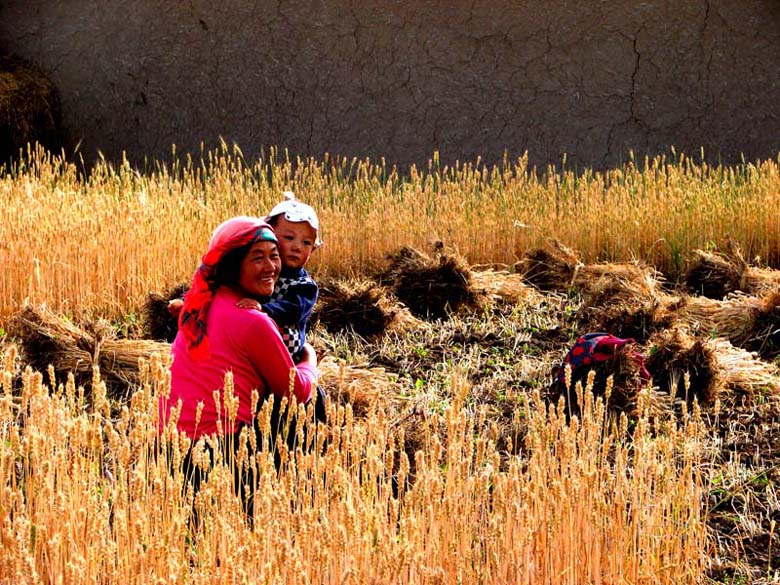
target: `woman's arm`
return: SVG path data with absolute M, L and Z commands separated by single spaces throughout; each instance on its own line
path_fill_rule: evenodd
M 289 396 L 291 390 L 299 403 L 306 403 L 312 397 L 316 387 L 318 375 L 316 354 L 312 346 L 304 344 L 304 357 L 296 367 L 275 324 L 266 314 L 246 312 L 247 317 L 250 317 L 252 326 L 248 330 L 248 336 L 243 345 L 254 367 L 266 384 L 268 391 L 281 396 Z

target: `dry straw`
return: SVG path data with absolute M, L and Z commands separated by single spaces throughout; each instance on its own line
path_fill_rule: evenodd
M 587 264 L 582 262 L 576 252 L 556 240 L 551 240 L 546 246 L 529 250 L 515 267 L 527 282 L 544 291 L 563 291 L 573 288 L 578 289 L 589 295 L 608 295 L 612 298 L 619 296 L 634 298 L 652 298 L 660 293 L 660 276 L 657 270 L 637 262 L 625 263 L 603 263 Z
M 711 299 L 700 296 L 686 298 L 675 314 L 676 319 L 689 330 L 698 334 L 725 338 L 737 346 L 771 355 L 777 351 L 778 339 L 777 332 L 780 325 L 780 293 L 774 292 L 759 296 L 736 293 L 722 300 Z
M 59 380 L 64 380 L 72 373 L 79 384 L 91 386 L 94 368 L 99 367 L 106 383 L 116 399 L 126 396 L 130 389 L 139 383 L 139 360 L 149 357 L 153 354 L 170 355 L 170 347 L 168 343 L 142 339 L 117 339 L 114 328 L 108 323 L 98 321 L 81 326 L 43 307 L 36 308 L 28 306 L 17 314 L 13 320 L 11 333 L 18 338 L 26 362 L 38 371 L 47 371 L 50 365 Z
M 422 326 L 421 322 L 410 313 L 409 309 L 399 303 L 392 291 L 370 279 L 331 280 L 321 283 L 319 299 L 312 317 L 312 324 L 319 323 L 332 333 L 337 333 L 350 331 L 362 337 L 368 338 L 380 335 L 388 331 L 404 331 Z
M 696 250 L 690 266 L 685 275 L 685 282 L 688 289 L 697 294 L 716 299 L 722 299 L 731 293 L 740 292 L 751 294 L 759 294 L 778 290 L 780 286 L 780 271 L 751 265 L 745 259 L 738 244 L 729 238 L 726 242 L 726 251 Z
M 480 308 L 485 302 L 484 294 L 474 287 L 472 272 L 464 258 L 456 253 L 437 253 L 433 257 L 410 247 L 404 247 L 397 252 L 388 256 L 388 266 L 376 276 L 378 280 L 392 289 L 397 297 L 415 316 L 427 319 L 442 319 L 463 310 Z

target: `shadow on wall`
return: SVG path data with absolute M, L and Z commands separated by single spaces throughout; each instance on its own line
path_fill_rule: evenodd
M 60 101 L 55 87 L 42 71 L 28 62 L 15 56 L 0 55 L 0 166 L 8 164 L 18 157 L 19 153 L 27 148 L 28 143 L 38 143 L 50 150 L 59 150 L 62 145 L 60 137 Z

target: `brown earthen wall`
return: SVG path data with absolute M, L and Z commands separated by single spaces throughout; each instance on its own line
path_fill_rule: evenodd
M 214 145 L 219 136 L 238 144 L 248 157 L 271 145 L 287 147 L 296 154 L 384 157 L 395 164 L 424 163 L 439 148 L 442 161 L 467 160 L 499 161 L 505 151 L 513 158 L 527 150 L 532 164 L 558 163 L 565 152 L 571 165 L 605 167 L 624 161 L 629 150 L 652 154 L 676 149 L 727 161 L 773 157 L 780 151 L 780 0 L 657 0 L 620 2 L 595 0 L 498 1 L 293 0 L 276 2 L 184 0 L 0 0 L 0 52 L 13 53 L 42 66 L 60 91 L 65 139 L 90 158 L 98 149 L 111 158 L 126 150 L 131 160 L 168 155 L 174 142 L 180 152 Z

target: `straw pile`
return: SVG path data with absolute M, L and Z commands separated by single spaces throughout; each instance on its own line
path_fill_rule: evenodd
M 363 337 L 368 338 L 380 335 L 389 330 L 406 330 L 414 328 L 421 322 L 413 316 L 407 308 L 398 303 L 391 291 L 372 280 L 329 282 L 320 288 L 320 296 L 312 315 L 312 325 L 319 323 L 332 333 L 351 331 Z
M 643 294 L 631 295 L 626 287 L 610 288 L 600 291 L 596 290 L 586 295 L 583 303 L 577 315 L 583 329 L 594 331 L 605 331 L 624 338 L 631 338 L 643 344 L 654 332 L 670 327 L 676 318 L 676 313 L 685 301 L 681 298 L 664 294 Z
M 0 164 L 10 160 L 18 155 L 20 149 L 24 149 L 28 143 L 37 142 L 50 149 L 59 149 L 58 131 L 60 112 L 59 100 L 55 88 L 41 71 L 29 63 L 19 58 L 8 56 L 0 56 Z
M 741 293 L 732 294 L 722 301 L 705 297 L 689 297 L 677 313 L 677 320 L 691 332 L 722 337 L 740 347 L 758 352 L 766 358 L 776 354 L 780 348 L 780 293 L 775 292 L 759 296 L 752 296 Z
M 580 268 L 584 266 L 579 257 L 575 252 L 556 240 L 552 240 L 547 247 L 532 249 L 526 252 L 523 258 L 515 266 L 516 271 L 521 274 L 526 281 L 541 290 L 546 291 L 564 291 L 573 286 L 575 277 Z
M 168 309 L 168 302 L 175 299 L 181 299 L 189 288 L 189 283 L 181 283 L 172 287 L 165 293 L 152 292 L 148 295 L 142 311 L 144 327 L 144 336 L 150 339 L 162 341 L 173 342 L 178 330 L 178 323 L 176 318 L 172 316 Z
M 710 298 L 721 299 L 732 293 L 741 292 L 756 294 L 780 289 L 780 271 L 752 266 L 745 260 L 739 247 L 736 243 L 729 239 L 726 243 L 726 251 L 713 251 L 695 250 L 695 256 L 685 276 L 686 287 L 692 292 Z
M 521 303 L 537 305 L 544 301 L 545 297 L 538 292 L 538 290 L 526 284 L 522 275 L 504 270 L 498 270 L 492 269 L 480 270 L 472 269 L 471 277 L 474 288 L 484 294 L 489 302 L 515 304 Z
M 676 400 L 681 399 L 691 403 L 694 397 L 703 405 L 710 405 L 714 403 L 724 386 L 724 372 L 711 346 L 677 327 L 663 331 L 659 331 L 651 337 L 645 363 L 652 377 L 653 384 Z
M 320 374 L 319 383 L 330 399 L 343 404 L 351 404 L 354 416 L 364 418 L 374 412 L 379 400 L 386 400 L 392 397 L 396 382 L 395 377 L 387 373 L 382 367 L 370 367 L 366 365 L 348 365 L 331 357 L 325 357 L 317 364 Z
M 620 296 L 628 298 L 653 298 L 660 293 L 660 276 L 655 269 L 636 263 L 616 263 L 582 264 L 575 252 L 556 241 L 552 241 L 548 247 L 528 251 L 522 260 L 516 264 L 516 269 L 526 281 L 542 290 L 549 291 L 566 291 L 573 287 L 582 290 L 585 294 L 602 296 L 609 294 L 613 299 Z
M 51 364 L 58 379 L 64 380 L 71 371 L 77 383 L 87 389 L 91 387 L 94 366 L 99 366 L 102 380 L 106 383 L 110 398 L 125 398 L 133 387 L 139 383 L 139 358 L 148 358 L 154 353 L 170 355 L 170 344 L 149 340 L 116 339 L 114 328 L 110 324 L 98 321 L 79 326 L 43 308 L 37 309 L 27 306 L 12 319 L 10 334 L 18 338 L 24 361 L 34 369 L 44 373 Z
M 443 319 L 463 309 L 479 309 L 484 303 L 485 299 L 483 294 L 475 288 L 471 271 L 462 258 L 456 255 L 439 254 L 436 258 L 432 258 L 412 248 L 404 247 L 397 253 L 389 256 L 389 268 L 377 275 L 378 281 L 392 288 L 397 298 L 409 308 L 413 315 L 425 319 Z
M 766 398 L 778 398 L 780 394 L 780 381 L 777 367 L 773 364 L 759 359 L 755 353 L 733 346 L 727 339 L 715 338 L 707 341 L 706 345 L 715 354 L 724 389 L 729 391 L 725 398 L 733 402 L 736 398 L 745 398 L 750 402 L 760 395 Z

